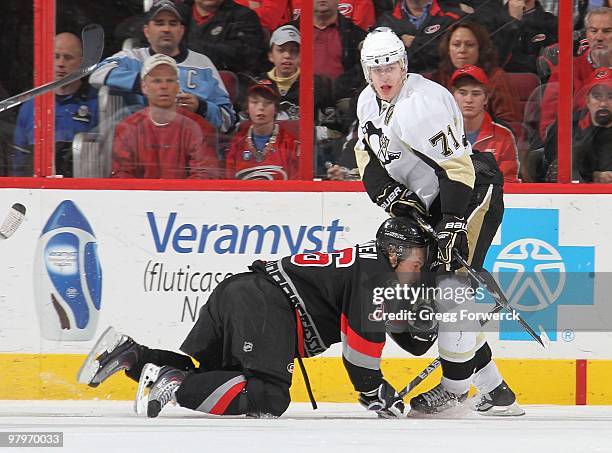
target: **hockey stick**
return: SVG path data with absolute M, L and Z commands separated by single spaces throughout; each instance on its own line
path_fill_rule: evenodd
M 415 388 L 419 385 L 431 374 L 441 365 L 440 356 L 431 362 L 428 366 L 411 381 L 399 392 L 399 395 L 402 399 Z M 491 315 L 497 313 L 504 308 L 498 304 L 488 313 Z M 490 316 L 480 321 L 481 326 L 483 326 L 490 320 Z
M 12 206 L 10 211 L 6 218 L 0 227 L 0 239 L 7 239 L 14 234 L 23 221 L 25 217 L 26 210 L 25 206 L 19 203 L 14 203 Z
M 481 286 L 486 289 L 493 298 L 497 304 L 501 305 L 504 309 L 513 315 L 513 316 L 532 338 L 538 342 L 542 347 L 546 348 L 548 343 L 546 337 L 544 339 L 533 330 L 511 306 L 509 302 L 495 281 L 492 277 L 488 278 L 483 277 L 483 272 L 480 273 L 470 266 L 464 258 L 460 255 L 456 249 L 452 249 L 453 256 L 466 270 L 470 277 L 476 281 Z M 428 224 L 417 212 L 413 211 L 412 215 L 422 229 L 435 240 L 438 240 L 437 234 L 431 225 Z
M 89 24 L 84 27 L 82 31 L 82 46 L 83 50 L 81 66 L 75 71 L 60 79 L 53 81 L 0 101 L 0 113 L 10 109 L 37 96 L 62 87 L 67 85 L 89 74 L 95 70 L 102 55 L 104 44 L 104 32 L 102 27 L 97 24 Z

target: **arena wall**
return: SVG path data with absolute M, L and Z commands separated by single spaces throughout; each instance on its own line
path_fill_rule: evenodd
M 116 376 L 96 390 L 76 383 L 76 372 L 93 341 L 109 324 L 151 347 L 177 349 L 213 288 L 228 275 L 243 271 L 255 259 L 274 259 L 293 252 L 331 251 L 371 239 L 384 215 L 363 192 L 320 192 L 112 190 L 3 189 L 0 193 L 0 207 L 19 202 L 27 206 L 27 218 L 12 237 L 0 242 L 0 399 L 132 399 L 136 385 L 123 376 Z M 523 307 L 551 336 L 551 345 L 546 351 L 513 326 L 500 325 L 487 334 L 502 371 L 524 404 L 612 404 L 612 396 L 604 382 L 612 370 L 612 320 L 606 274 L 612 270 L 612 245 L 604 228 L 610 224 L 612 195 L 606 194 L 507 194 L 505 219 L 487 258 L 487 269 L 502 271 L 508 267 L 558 272 L 563 282 L 550 289 L 534 276 L 522 290 L 508 287 L 518 305 L 527 292 L 538 293 L 539 307 Z M 45 264 L 40 255 L 50 243 L 43 230 L 75 221 L 59 206 L 74 205 L 96 237 L 102 292 L 91 297 L 102 301 L 97 323 L 89 316 L 91 333 L 78 340 L 60 332 L 56 340 L 40 326 L 52 324 L 48 308 L 50 296 Z M 305 360 L 318 401 L 356 401 L 335 345 L 322 357 Z M 385 346 L 383 372 L 396 387 L 401 388 L 435 357 L 435 348 L 424 358 L 410 358 L 391 341 Z M 292 390 L 295 401 L 308 400 L 298 370 Z M 419 391 L 437 384 L 438 373 L 426 381 Z M 71 228 L 87 229 L 82 222 Z

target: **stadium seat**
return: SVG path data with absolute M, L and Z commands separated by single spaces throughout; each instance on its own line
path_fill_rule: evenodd
M 524 121 L 522 117 L 525 107 L 525 106 L 531 95 L 540 85 L 540 79 L 535 74 L 529 73 L 507 73 L 509 81 L 512 87 L 514 87 L 519 98 L 519 106 L 521 114 L 520 122 Z
M 100 134 L 96 133 L 79 133 L 75 135 L 72 143 L 73 165 L 73 176 L 76 178 L 101 178 L 108 177 L 110 172 L 110 161 L 107 160 L 101 151 L 100 141 Z
M 227 91 L 229 95 L 230 101 L 232 104 L 236 104 L 238 102 L 239 90 L 239 86 L 238 79 L 235 73 L 231 71 L 227 70 L 220 70 L 219 74 Z

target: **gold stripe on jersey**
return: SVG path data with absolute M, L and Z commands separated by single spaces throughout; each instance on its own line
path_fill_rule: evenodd
M 469 249 L 469 255 L 468 264 L 470 264 L 474 255 L 478 239 L 481 231 L 485 216 L 490 208 L 493 185 L 490 184 L 484 199 L 470 215 L 467 221 L 467 230 Z
M 472 188 L 474 187 L 475 179 L 475 171 L 470 157 L 466 152 L 461 156 L 452 158 L 442 161 L 437 162 L 440 167 L 446 172 L 448 179 L 460 182 Z
M 360 146 L 357 143 L 354 149 L 356 159 L 357 167 L 358 165 L 359 172 L 362 178 L 365 171 L 366 166 L 370 163 L 370 156 L 368 152 Z

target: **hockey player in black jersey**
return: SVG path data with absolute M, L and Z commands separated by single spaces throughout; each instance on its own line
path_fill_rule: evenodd
M 136 398 L 138 412 L 154 418 L 170 400 L 192 410 L 221 415 L 281 416 L 289 405 L 294 357 L 311 357 L 321 353 L 334 343 L 342 343 L 344 364 L 355 390 L 359 392 L 359 404 L 383 417 L 398 417 L 404 414 L 404 403 L 392 386 L 386 382 L 380 369 L 381 355 L 386 338 L 384 321 L 373 298 L 374 290 L 399 283 L 417 285 L 426 258 L 427 242 L 417 225 L 408 219 L 387 219 L 377 231 L 377 240 L 331 253 L 308 253 L 289 256 L 276 261 L 255 261 L 248 272 L 235 275 L 223 281 L 212 293 L 200 311 L 198 319 L 180 348 L 186 355 L 164 350 L 151 349 L 110 328 L 98 340 L 79 371 L 78 381 L 95 387 L 118 371 L 124 370 L 127 376 L 140 382 Z M 436 339 L 436 322 L 412 322 L 403 329 L 393 329 L 391 335 L 403 349 L 418 355 L 427 351 Z M 411 307 L 412 312 L 432 311 L 427 303 L 420 301 Z M 196 368 L 191 358 L 200 363 Z
M 411 217 L 413 212 L 425 217 L 436 230 L 438 239 L 437 255 L 431 268 L 437 274 L 435 285 L 440 288 L 468 287 L 471 283 L 456 270 L 461 267 L 451 255 L 454 248 L 476 269 L 481 268 L 487 251 L 501 222 L 503 211 L 503 178 L 492 153 L 474 151 L 465 137 L 462 114 L 451 94 L 443 87 L 409 71 L 404 44 L 390 29 L 382 27 L 368 34 L 362 46 L 361 61 L 365 77 L 369 84 L 358 98 L 359 139 L 355 147 L 356 158 L 366 191 L 372 200 L 392 216 Z M 442 412 L 464 400 L 471 385 L 475 385 L 482 396 L 476 410 L 484 415 L 521 415 L 525 412 L 516 404 L 514 394 L 503 380 L 492 358 L 492 352 L 477 321 L 451 325 L 441 320 L 438 335 L 438 346 L 443 373 L 440 385 L 411 399 L 412 410 L 430 413 Z M 453 311 L 460 306 L 469 310 L 469 303 L 436 300 L 436 309 L 440 312 Z

